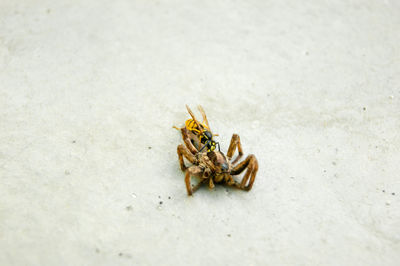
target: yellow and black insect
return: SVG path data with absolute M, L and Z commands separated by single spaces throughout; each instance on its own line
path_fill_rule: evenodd
M 210 152 L 215 150 L 218 145 L 218 150 L 220 150 L 219 143 L 214 141 L 213 138 L 213 134 L 211 133 L 207 118 L 205 113 L 202 107 L 199 104 L 198 108 L 202 115 L 203 119 L 203 123 L 198 122 L 190 108 L 186 105 L 186 107 L 188 111 L 192 118 L 185 121 L 185 128 L 191 132 L 198 137 L 199 141 L 203 144 L 203 146 L 200 150 L 200 152 L 205 148 L 207 148 L 207 151 Z

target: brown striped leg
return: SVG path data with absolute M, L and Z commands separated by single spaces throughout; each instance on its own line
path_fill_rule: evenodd
M 209 178 L 209 184 L 208 185 L 209 189 L 213 189 L 215 186 L 212 178 Z
M 193 164 L 195 164 L 196 160 L 195 156 L 189 151 L 190 150 L 183 145 L 182 144 L 178 145 L 177 150 L 177 151 L 180 163 L 181 170 L 184 171 L 188 168 L 185 166 L 183 157 L 184 157 Z
M 235 160 L 232 161 L 232 164 L 234 164 L 242 157 L 243 153 L 239 135 L 235 134 L 232 135 L 232 136 L 230 145 L 228 149 L 227 156 L 229 160 L 232 158 L 235 152 L 237 146 L 238 151 L 238 155 Z
M 200 186 L 206 179 L 201 180 L 196 186 L 192 188 L 191 181 L 191 176 L 200 176 L 202 173 L 202 171 L 200 167 L 196 166 L 192 166 L 186 169 L 185 179 L 185 182 L 187 190 L 188 196 L 191 196 Z
M 181 130 L 182 138 L 186 146 L 193 155 L 197 153 L 198 151 L 198 150 L 193 144 L 191 140 L 195 139 L 194 138 L 190 138 L 189 135 L 190 134 L 194 134 L 190 132 L 185 128 L 181 128 Z
M 241 174 L 247 167 L 247 170 L 240 183 L 235 182 L 235 186 L 240 189 L 248 191 L 251 190 L 253 184 L 258 170 L 258 163 L 256 157 L 253 155 L 248 155 L 246 159 L 236 166 L 230 173 L 232 175 L 237 175 Z M 248 181 L 250 177 L 250 182 L 246 185 Z
M 207 179 L 202 179 L 200 182 L 193 187 L 192 186 L 192 191 L 193 193 L 199 189 L 201 185 L 207 181 Z

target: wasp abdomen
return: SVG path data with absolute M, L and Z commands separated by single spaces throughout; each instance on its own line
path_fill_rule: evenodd
M 185 127 L 190 131 L 197 135 L 197 134 L 201 132 L 201 131 L 198 126 L 196 122 L 192 119 L 188 119 L 185 123 Z

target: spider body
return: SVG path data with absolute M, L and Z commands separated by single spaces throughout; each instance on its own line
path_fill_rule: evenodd
M 185 182 L 188 195 L 192 195 L 203 183 L 206 183 L 210 189 L 214 188 L 215 184 L 224 184 L 248 191 L 251 190 L 253 184 L 258 170 L 258 163 L 254 155 L 248 155 L 247 158 L 238 164 L 236 163 L 242 155 L 240 140 L 238 135 L 234 134 L 227 155 L 219 151 L 203 152 L 199 151 L 192 153 L 189 148 L 181 144 L 178 146 L 177 151 L 182 171 L 185 171 Z M 240 182 L 237 182 L 234 178 L 234 176 L 239 175 L 247 169 L 247 170 Z M 200 179 L 200 182 L 196 185 L 192 187 L 191 180 L 192 177 L 196 177 Z M 231 158 L 236 148 L 238 146 L 239 154 L 235 160 L 231 161 Z M 193 166 L 187 167 L 184 162 L 185 157 Z

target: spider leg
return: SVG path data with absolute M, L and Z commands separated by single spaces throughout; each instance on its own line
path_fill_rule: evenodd
M 238 151 L 238 155 L 235 160 L 232 161 L 232 164 L 234 164 L 242 157 L 243 153 L 239 135 L 235 134 L 232 135 L 232 136 L 230 145 L 228 149 L 227 156 L 229 160 L 231 159 L 235 152 L 237 146 Z
M 194 142 L 199 147 L 198 141 L 196 136 L 195 138 L 193 135 L 193 134 L 184 127 L 185 128 L 181 128 L 181 130 L 182 138 L 186 146 L 193 155 L 197 153 L 199 149 L 194 146 Z M 192 137 L 188 136 L 191 135 L 192 135 Z
M 207 181 L 207 179 L 202 179 L 200 182 L 193 187 L 192 186 L 192 191 L 193 193 L 199 189 L 201 185 Z
M 199 188 L 201 184 L 205 182 L 208 179 L 202 179 L 197 185 L 192 188 L 191 181 L 191 176 L 201 176 L 203 171 L 202 170 L 199 166 L 192 166 L 186 169 L 185 179 L 185 182 L 187 190 L 188 196 L 190 196 Z
M 251 190 L 253 184 L 258 170 L 258 162 L 255 156 L 253 155 L 249 155 L 246 159 L 236 166 L 230 173 L 232 175 L 237 175 L 241 174 L 247 167 L 247 170 L 240 183 L 236 182 L 235 182 L 234 186 L 240 189 L 248 191 Z M 246 185 L 247 181 L 249 183 Z
M 179 158 L 181 170 L 184 171 L 188 168 L 185 166 L 183 157 L 185 157 L 190 163 L 195 164 L 196 160 L 197 161 L 196 157 L 192 154 L 188 148 L 181 144 L 177 146 L 177 153 Z
M 215 186 L 212 178 L 209 178 L 209 184 L 208 185 L 209 189 L 213 189 Z
M 202 127 L 202 123 L 201 125 L 195 117 L 192 111 L 189 107 L 190 106 L 186 105 L 187 110 L 194 121 L 198 126 L 200 128 Z

